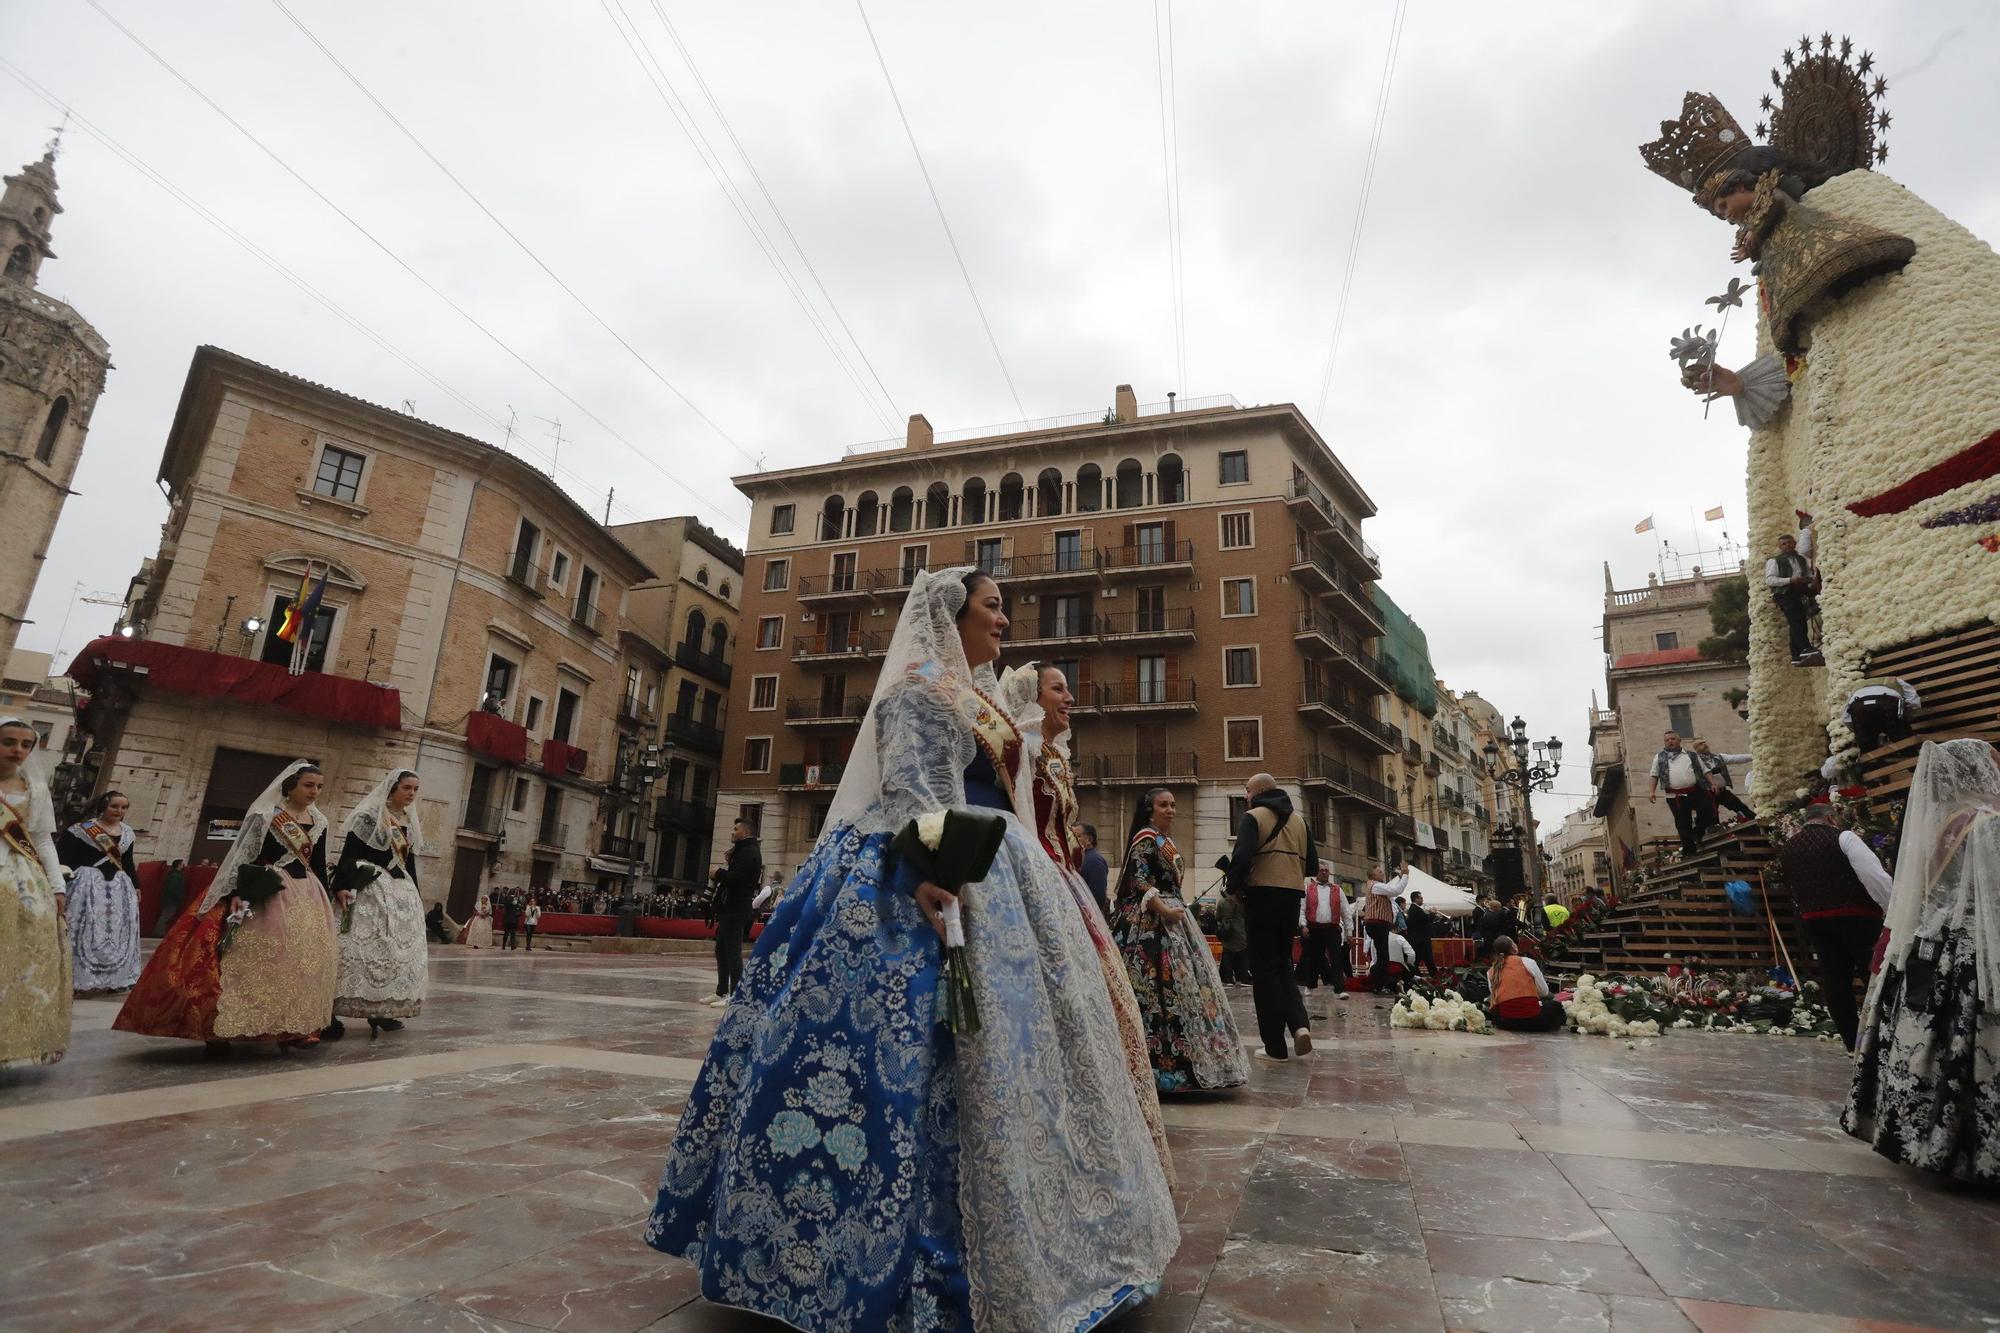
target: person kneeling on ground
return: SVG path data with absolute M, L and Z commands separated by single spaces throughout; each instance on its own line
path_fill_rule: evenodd
M 1512 937 L 1502 936 L 1494 940 L 1491 948 L 1493 959 L 1488 971 L 1488 982 L 1492 1000 L 1487 1014 L 1496 1027 L 1510 1031 L 1544 1032 L 1560 1030 L 1566 1021 L 1565 1008 L 1551 996 L 1549 986 L 1537 963 L 1521 956 Z

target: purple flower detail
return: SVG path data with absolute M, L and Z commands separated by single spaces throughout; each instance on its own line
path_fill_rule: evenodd
M 2000 492 L 1982 501 L 1938 515 L 1921 523 L 1922 528 L 1931 529 L 1952 526 L 1982 524 L 2000 519 Z

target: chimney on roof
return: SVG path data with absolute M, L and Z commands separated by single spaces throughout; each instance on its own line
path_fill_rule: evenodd
M 1114 413 L 1117 421 L 1122 423 L 1135 422 L 1138 417 L 1138 407 L 1135 393 L 1129 383 L 1116 386 L 1114 394 Z
M 910 416 L 907 430 L 906 447 L 910 449 L 927 449 L 933 446 L 934 440 L 933 428 L 925 416 L 919 413 Z

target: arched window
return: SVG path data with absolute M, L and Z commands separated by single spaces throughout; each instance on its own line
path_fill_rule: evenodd
M 1053 517 L 1063 514 L 1063 480 L 1060 471 L 1052 467 L 1043 470 L 1038 476 L 1036 486 L 1036 517 Z
M 701 609 L 695 608 L 690 611 L 685 623 L 684 643 L 699 652 L 707 625 L 707 618 Z
M 874 491 L 865 491 L 857 499 L 855 510 L 855 537 L 875 536 L 881 524 L 880 504 Z
M 59 436 L 65 424 L 69 407 L 69 401 L 66 396 L 58 396 L 51 406 L 43 427 L 35 455 L 37 461 L 45 463 L 51 461 L 57 445 Z
M 1144 480 L 1143 467 L 1137 459 L 1126 459 L 1118 464 L 1115 474 L 1114 489 L 1115 509 L 1137 508 L 1143 504 Z
M 1101 469 L 1095 463 L 1084 465 L 1077 473 L 1075 484 L 1076 506 L 1077 512 L 1097 512 L 1102 508 L 1103 488 Z
M 823 503 L 820 519 L 820 530 L 818 536 L 820 540 L 837 540 L 843 536 L 845 505 L 843 497 L 839 495 L 829 495 Z
M 1171 453 L 1161 457 L 1156 464 L 1156 492 L 1157 502 L 1163 504 L 1184 503 L 1187 499 L 1187 483 L 1185 466 L 1179 456 Z
M 727 600 L 732 596 L 732 586 L 730 580 L 724 579 L 718 589 L 718 594 L 720 598 Z
M 698 585 L 705 588 L 710 584 L 710 575 L 708 569 L 704 566 L 698 570 L 696 577 L 696 581 Z
M 19 280 L 26 277 L 30 271 L 32 260 L 32 253 L 29 246 L 25 243 L 15 247 L 8 257 L 5 269 L 5 277 L 10 280 Z
M 998 494 L 998 520 L 1004 522 L 1019 521 L 1023 516 L 1023 510 L 1025 489 L 1022 477 L 1017 473 L 1008 473 L 1001 481 Z
M 910 531 L 913 525 L 915 504 L 912 490 L 908 487 L 899 487 L 892 495 L 889 507 L 889 531 L 901 533 Z
M 950 491 L 946 483 L 939 481 L 929 485 L 926 497 L 924 526 L 928 529 L 940 528 L 950 525 Z
M 709 651 L 712 656 L 719 657 L 724 656 L 728 643 L 728 626 L 718 619 L 710 628 L 709 635 Z
M 961 498 L 960 525 L 976 525 L 985 522 L 988 496 L 987 489 L 983 479 L 973 477 L 964 483 Z

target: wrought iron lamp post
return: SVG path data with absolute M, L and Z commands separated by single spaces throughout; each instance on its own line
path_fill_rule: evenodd
M 646 840 L 643 824 L 650 790 L 661 774 L 661 751 L 657 744 L 645 744 L 636 736 L 624 733 L 620 737 L 613 788 L 621 798 L 614 807 L 636 807 L 636 835 L 624 849 L 628 866 L 619 909 L 618 931 L 620 935 L 636 935 L 636 882 Z
M 1490 737 L 1483 749 L 1484 755 L 1495 772 L 1495 781 L 1503 787 L 1514 787 L 1520 792 L 1523 822 L 1521 826 L 1525 841 L 1520 850 L 1531 850 L 1533 845 L 1533 825 L 1530 797 L 1533 793 L 1551 791 L 1561 766 L 1562 741 L 1553 735 L 1546 741 L 1529 742 L 1527 723 L 1518 716 L 1511 722 L 1505 741 L 1515 760 L 1513 769 L 1502 769 L 1499 762 L 1501 755 L 1500 743 Z M 1547 879 L 1545 875 L 1534 887 L 1538 896 Z M 1533 862 L 1524 859 L 1524 873 Z

